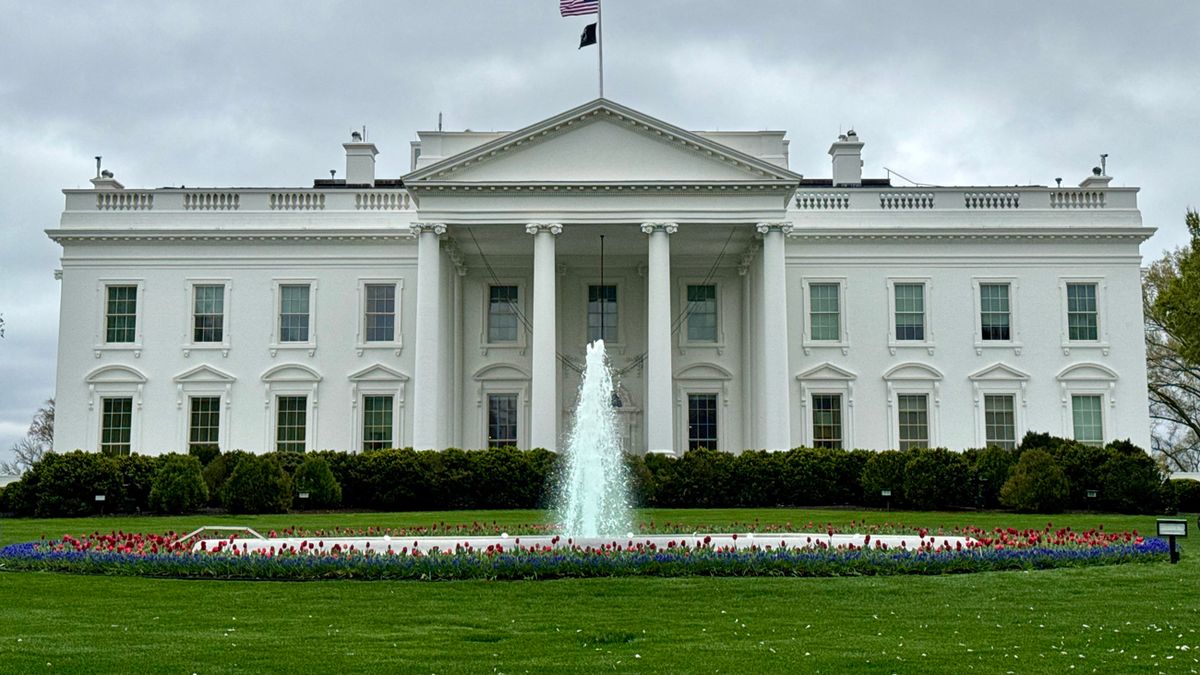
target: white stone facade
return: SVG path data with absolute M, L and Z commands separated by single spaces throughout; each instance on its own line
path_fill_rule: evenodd
M 878 449 L 921 443 L 960 449 L 1033 431 L 1149 445 L 1138 247 L 1154 230 L 1142 225 L 1134 188 L 1113 188 L 1107 176 L 1092 175 L 1078 187 L 900 187 L 861 178 L 861 142 L 851 134 L 832 144 L 834 181 L 805 179 L 787 170 L 788 145 L 782 132 L 688 132 L 602 98 L 514 133 L 421 132 L 412 149 L 413 171 L 399 180 L 375 179 L 375 146 L 358 137 L 346 144 L 348 181 L 318 180 L 312 188 L 126 189 L 109 176 L 96 177 L 93 190 L 67 190 L 61 225 L 47 233 L 63 246 L 55 449 L 110 447 L 155 455 L 200 442 L 259 452 L 279 447 L 359 450 L 369 445 L 476 448 L 511 439 L 520 447 L 558 448 L 568 427 L 587 336 L 605 331 L 619 386 L 621 429 L 630 452 L 677 452 L 699 443 L 730 451 L 821 444 Z

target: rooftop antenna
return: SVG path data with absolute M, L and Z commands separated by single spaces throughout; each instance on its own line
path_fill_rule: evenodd
M 329 173 L 331 177 L 331 180 L 334 180 L 336 172 L 336 169 L 331 169 L 330 168 Z
M 914 181 L 899 173 L 885 166 L 884 169 L 889 175 L 889 180 L 892 175 L 900 178 L 916 187 L 937 187 L 932 184 L 921 183 Z
M 1101 175 L 1107 175 L 1106 170 L 1106 161 L 1108 156 L 1107 152 L 1100 155 L 1101 167 Z
M 96 164 L 96 178 L 101 178 L 101 164 L 102 156 L 95 156 Z
M 367 140 L 367 132 L 365 124 L 363 125 L 362 126 L 362 137 L 364 142 L 368 141 Z
M 1056 177 L 1055 180 L 1058 188 L 1061 188 L 1061 184 L 1063 179 L 1062 177 Z
M 439 111 L 438 116 L 437 130 L 440 132 L 443 130 L 443 115 L 441 111 Z

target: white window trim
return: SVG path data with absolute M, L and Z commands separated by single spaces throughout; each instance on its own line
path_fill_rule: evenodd
M 932 300 L 933 294 L 933 285 L 930 277 L 892 277 L 887 279 L 888 317 L 888 347 L 891 355 L 895 355 L 898 349 L 909 348 L 916 348 L 925 349 L 930 356 L 934 355 L 936 344 L 934 329 L 934 317 Z M 895 288 L 896 284 L 921 284 L 925 287 L 923 292 L 924 308 L 924 340 L 896 340 L 896 315 Z
M 1115 412 L 1116 398 L 1116 387 L 1119 377 L 1110 369 L 1098 363 L 1075 363 L 1059 372 L 1058 377 L 1062 415 L 1062 437 L 1074 439 L 1074 431 L 1072 401 L 1072 395 L 1098 395 L 1102 397 L 1102 422 L 1103 444 L 1113 441 L 1115 432 L 1113 416 Z
M 477 385 L 476 394 L 477 421 L 476 425 L 477 441 L 476 448 L 484 449 L 488 448 L 488 411 L 487 398 L 489 394 L 517 394 L 518 416 L 517 440 L 519 448 L 529 448 L 529 429 L 531 421 L 530 398 L 531 381 L 527 372 L 510 363 L 497 363 L 486 366 L 477 371 L 473 377 Z
M 189 358 L 192 351 L 203 350 L 221 351 L 222 357 L 227 357 L 231 348 L 231 304 L 232 278 L 196 278 L 190 277 L 185 280 L 185 294 L 184 301 L 186 310 L 185 315 L 184 337 L 181 349 L 184 357 Z M 222 342 L 208 342 L 198 343 L 194 341 L 195 291 L 195 286 L 223 284 L 223 319 Z
M 272 278 L 273 308 L 269 348 L 270 355 L 275 358 L 280 350 L 306 350 L 309 357 L 313 356 L 317 347 L 317 311 L 318 283 L 316 279 L 310 278 Z M 305 285 L 309 285 L 309 324 L 308 341 L 302 342 L 280 342 L 281 301 L 281 286 L 288 285 Z
M 1061 347 L 1064 355 L 1069 356 L 1072 349 L 1100 350 L 1103 356 L 1108 356 L 1111 348 L 1109 340 L 1108 325 L 1110 315 L 1107 304 L 1107 289 L 1106 278 L 1102 276 L 1065 276 L 1059 278 Z M 1097 340 L 1091 341 L 1069 340 L 1068 306 L 1067 285 L 1076 284 L 1094 284 L 1096 288 L 1097 328 Z
M 1113 440 L 1111 425 L 1112 410 L 1114 399 L 1107 388 L 1096 386 L 1064 386 L 1064 438 L 1075 439 L 1073 408 L 1073 396 L 1099 396 L 1101 400 L 1102 439 L 1100 444 L 1105 445 Z
M 490 349 L 516 349 L 520 355 L 524 355 L 527 349 L 528 331 L 520 319 L 521 315 L 528 316 L 526 305 L 528 297 L 528 290 L 527 279 L 501 278 L 482 283 L 482 311 L 480 341 L 482 356 L 487 356 Z M 490 289 L 494 286 L 515 286 L 518 291 L 518 297 L 515 304 L 518 312 L 517 339 L 513 341 L 493 342 L 489 340 L 490 300 Z
M 821 395 L 836 394 L 842 396 L 842 449 L 854 449 L 854 387 L 857 375 L 827 363 L 796 376 L 800 386 L 800 400 L 802 421 L 801 445 L 812 448 L 815 441 L 813 431 L 813 412 L 811 404 L 812 394 Z
M 358 283 L 358 317 L 355 341 L 356 356 L 362 357 L 369 350 L 381 349 L 386 350 L 392 350 L 394 356 L 400 356 L 403 350 L 402 311 L 402 295 L 404 284 L 404 278 L 388 277 L 390 278 L 359 278 Z M 366 289 L 367 285 L 390 285 L 394 286 L 395 315 L 394 320 L 394 335 L 392 341 L 366 341 L 366 308 L 367 304 Z M 310 337 L 312 337 L 313 311 L 312 307 L 314 291 L 310 289 Z
M 94 335 L 94 358 L 99 359 L 104 352 L 132 351 L 134 358 L 140 358 L 144 347 L 145 307 L 146 295 L 144 278 L 99 278 L 96 285 L 97 305 L 98 314 L 95 324 L 97 329 Z M 131 286 L 136 286 L 135 340 L 131 343 L 107 343 L 107 289 L 111 286 Z
M 676 315 L 682 317 L 682 322 L 677 333 L 676 338 L 678 353 L 685 355 L 688 349 L 714 349 L 717 355 L 722 355 L 727 346 L 724 328 L 725 307 L 722 299 L 724 287 L 721 280 L 715 278 L 706 280 L 702 277 L 685 277 L 676 280 L 676 290 L 679 300 Z M 716 317 L 716 337 L 714 341 L 694 340 L 688 339 L 688 330 L 686 314 L 689 304 L 687 292 L 688 286 L 709 285 L 715 288 Z
M 1000 363 L 996 363 L 968 376 L 972 386 L 976 447 L 987 447 L 985 395 L 1012 395 L 1014 399 L 1014 430 L 1015 440 L 1018 445 L 1027 432 L 1026 420 L 1028 375 L 1010 366 Z
M 175 377 L 177 418 L 177 452 L 187 452 L 190 435 L 190 400 L 195 397 L 220 397 L 220 405 L 218 442 L 222 453 L 232 449 L 230 415 L 232 408 L 232 385 L 237 379 L 233 376 L 206 365 L 201 365 Z M 200 375 L 202 371 L 207 371 L 205 378 L 189 379 L 194 375 Z
M 675 387 L 675 447 L 685 452 L 688 444 L 688 394 L 718 394 L 717 414 L 717 450 L 728 451 L 728 427 L 730 416 L 728 409 L 730 400 L 729 385 L 733 378 L 731 373 L 716 363 L 696 363 L 685 367 L 676 372 L 673 377 Z
M 316 450 L 317 416 L 319 401 L 319 385 L 322 377 L 306 365 L 295 363 L 287 363 L 272 368 L 263 375 L 264 388 L 265 428 L 266 435 L 264 447 L 273 452 L 276 448 L 277 430 L 277 404 L 279 396 L 306 395 L 306 421 L 305 452 Z M 276 378 L 277 374 L 292 369 L 304 373 L 302 377 Z
M 404 440 L 407 376 L 379 363 L 350 376 L 351 386 L 351 405 L 355 422 L 353 426 L 351 440 L 351 451 L 357 453 L 363 450 L 363 431 L 365 408 L 362 402 L 365 396 L 380 395 L 389 395 L 393 397 L 393 422 L 392 447 L 405 447 Z
M 812 348 L 831 348 L 840 349 L 843 356 L 848 355 L 850 344 L 850 337 L 846 313 L 846 302 L 848 282 L 847 277 L 804 277 L 802 281 L 802 295 L 800 304 L 803 321 L 802 348 L 805 355 L 811 355 Z M 827 340 L 814 340 L 811 336 L 811 284 L 838 284 L 839 320 L 839 339 L 835 341 Z M 894 335 L 894 321 L 891 330 Z M 892 302 L 894 307 L 894 294 Z
M 974 346 L 977 355 L 982 355 L 984 350 L 995 349 L 1009 349 L 1017 356 L 1021 355 L 1023 347 L 1018 320 L 1018 301 L 1019 291 L 1018 280 L 1014 277 L 972 277 L 972 291 L 974 306 L 975 327 L 974 332 Z M 1010 340 L 982 340 L 982 311 L 981 286 L 990 284 L 999 285 L 1007 285 L 1009 292 L 1009 318 Z
M 896 365 L 884 375 L 887 393 L 889 448 L 899 450 L 899 421 L 898 396 L 908 394 L 926 394 L 928 406 L 928 443 L 931 448 L 939 447 L 941 442 L 940 426 L 941 374 L 927 364 L 912 362 Z
M 131 453 L 140 452 L 143 446 L 142 439 L 142 421 L 143 395 L 146 378 L 141 372 L 128 366 L 114 364 L 100 367 L 88 374 L 84 380 L 88 385 L 88 430 L 87 447 L 93 448 L 98 452 L 100 447 L 103 407 L 103 398 L 133 398 L 130 441 Z
M 603 285 L 616 287 L 617 303 L 617 341 L 605 345 L 607 352 L 623 354 L 627 344 L 626 340 L 628 319 L 631 315 L 628 311 L 626 289 L 629 285 L 626 275 L 616 274 L 610 277 L 606 274 Z M 587 345 L 588 337 L 588 287 L 594 285 L 601 285 L 599 278 L 588 277 L 580 280 L 579 306 L 581 310 L 579 324 L 582 330 L 583 345 Z

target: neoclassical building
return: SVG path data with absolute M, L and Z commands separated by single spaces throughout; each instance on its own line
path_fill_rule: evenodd
M 1076 187 L 1016 186 L 904 187 L 862 176 L 862 141 L 852 131 L 833 142 L 831 178 L 804 177 L 788 170 L 789 144 L 783 131 L 693 132 L 600 98 L 515 132 L 421 132 L 411 146 L 411 172 L 397 179 L 375 176 L 376 145 L 357 135 L 346 144 L 345 178 L 316 180 L 311 187 L 127 189 L 105 171 L 85 190 L 67 190 L 61 225 L 47 234 L 63 247 L 55 448 L 160 453 L 204 444 L 249 451 L 514 446 L 557 449 L 569 427 L 587 341 L 604 338 L 618 385 L 613 402 L 628 451 L 679 453 L 691 447 L 782 449 L 801 445 L 869 448 L 1010 446 L 1028 431 L 1045 431 L 1098 444 L 1122 437 L 1149 447 L 1138 245 L 1154 232 L 1142 224 L 1134 188 L 1117 188 L 1097 169 Z

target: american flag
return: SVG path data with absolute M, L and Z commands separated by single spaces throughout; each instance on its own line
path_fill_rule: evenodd
M 560 13 L 562 17 L 585 15 L 598 13 L 600 0 L 560 0 Z

